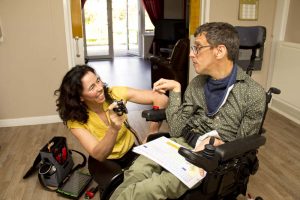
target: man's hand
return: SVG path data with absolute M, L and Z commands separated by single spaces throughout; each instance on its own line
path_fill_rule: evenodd
M 195 152 L 202 151 L 207 143 L 208 144 L 209 144 L 210 138 L 211 137 L 209 137 L 205 139 L 196 146 L 194 150 Z M 221 140 L 217 138 L 215 138 L 213 146 L 218 146 L 222 144 L 223 144 L 225 143 Z M 204 169 L 200 168 L 199 167 L 199 172 L 201 176 L 204 176 L 204 171 L 205 173 Z
M 153 84 L 153 90 L 158 92 L 161 93 L 166 93 L 166 91 L 180 92 L 181 91 L 181 87 L 180 83 L 174 80 L 170 80 L 161 78 L 162 79 L 160 79 L 156 82 Z

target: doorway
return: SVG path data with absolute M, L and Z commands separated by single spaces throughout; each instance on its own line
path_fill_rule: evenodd
M 89 60 L 111 58 L 118 56 L 139 55 L 140 49 L 140 42 L 141 38 L 139 28 L 139 10 L 140 6 L 138 0 L 87 0 L 84 6 L 83 18 L 84 30 L 84 44 L 85 58 Z

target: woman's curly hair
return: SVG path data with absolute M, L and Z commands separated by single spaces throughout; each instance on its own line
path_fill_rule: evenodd
M 83 88 L 81 79 L 89 72 L 96 74 L 95 70 L 91 67 L 87 65 L 77 65 L 71 69 L 64 77 L 60 86 L 59 89 L 55 90 L 54 95 L 58 96 L 56 103 L 58 113 L 64 124 L 66 124 L 68 120 L 77 121 L 83 123 L 87 123 L 88 119 L 88 115 L 87 106 L 84 102 L 82 102 L 80 98 L 83 92 Z M 109 93 L 109 89 L 105 83 L 103 87 L 105 97 L 107 102 L 112 103 L 113 99 Z

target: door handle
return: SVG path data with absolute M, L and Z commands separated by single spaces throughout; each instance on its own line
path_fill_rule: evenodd
M 79 48 L 79 37 L 77 36 L 75 37 L 76 49 L 76 57 L 80 57 Z

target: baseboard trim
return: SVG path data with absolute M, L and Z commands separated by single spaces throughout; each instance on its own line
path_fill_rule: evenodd
M 48 116 L 29 117 L 25 118 L 8 119 L 0 120 L 0 127 L 8 127 L 21 126 L 32 125 L 45 124 L 62 122 L 62 121 L 58 115 L 50 115 Z M 282 115 L 293 121 L 298 124 L 300 124 L 300 111 L 296 108 L 287 104 L 279 99 L 273 97 L 272 101 L 270 105 L 270 108 Z
M 7 127 L 22 126 L 31 125 L 46 124 L 53 123 L 62 122 L 58 115 L 51 115 L 47 116 L 43 116 L 33 117 L 24 118 L 8 119 L 0 120 L 0 127 Z
M 270 107 L 272 109 L 282 115 L 300 125 L 300 110 L 294 106 L 291 105 L 286 102 L 285 102 L 278 98 L 274 97 L 273 96 L 272 101 Z

